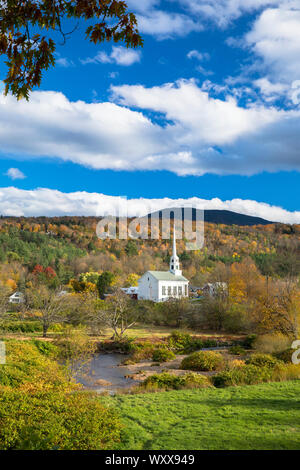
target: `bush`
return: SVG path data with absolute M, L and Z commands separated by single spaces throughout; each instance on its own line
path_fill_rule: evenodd
M 294 349 L 290 348 L 288 349 L 287 349 L 278 353 L 274 353 L 274 356 L 279 360 L 284 362 L 285 363 L 291 363 L 292 361 L 292 356 L 295 351 Z
M 300 379 L 300 364 L 286 364 L 282 363 L 284 364 L 278 364 L 274 369 L 273 376 L 273 380 L 276 381 L 283 381 Z
M 268 367 L 259 367 L 252 364 L 234 368 L 219 373 L 212 377 L 212 382 L 215 387 L 222 387 L 240 385 L 247 385 L 258 384 L 258 383 L 271 381 L 273 376 L 273 370 Z
M 205 340 L 194 338 L 191 335 L 175 331 L 170 336 L 168 339 L 168 343 L 169 347 L 178 353 L 185 354 L 205 348 L 215 347 L 218 346 L 218 341 L 210 339 Z
M 92 450 L 111 449 L 120 439 L 120 432 L 122 428 L 116 414 L 111 408 L 106 409 L 94 395 L 84 392 L 69 393 L 56 391 L 51 393 L 42 391 L 37 393 L 25 393 L 18 390 L 2 389 L 0 396 L 0 450 Z
M 57 347 L 52 343 L 51 342 L 34 339 L 30 342 L 37 348 L 40 353 L 48 357 L 53 356 L 57 354 Z
M 13 321 L 4 321 L 0 326 L 1 330 L 5 332 L 20 333 L 27 333 L 42 332 L 42 325 L 40 322 L 34 321 L 17 321 L 11 320 Z
M 129 354 L 136 350 L 136 346 L 133 338 L 123 338 L 123 339 L 116 341 L 110 341 L 108 342 L 104 341 L 99 343 L 98 346 L 99 350 L 105 351 L 106 352 L 117 352 L 127 354 Z
M 11 340 L 6 342 L 7 359 L 6 364 L 0 367 L 0 450 L 44 450 L 59 449 L 66 450 L 88 450 L 112 448 L 119 441 L 121 426 L 114 411 L 103 407 L 96 395 L 85 392 L 80 392 L 80 386 L 70 382 L 66 369 L 50 358 L 51 350 L 46 342 L 18 341 Z
M 136 363 L 139 362 L 144 361 L 142 360 L 152 359 L 153 353 L 155 349 L 155 345 L 149 342 L 140 342 L 142 343 L 138 343 L 134 344 L 133 352 L 130 357 L 130 360 Z
M 140 387 L 152 390 L 158 389 L 171 390 L 175 389 L 176 390 L 187 388 L 206 388 L 211 386 L 209 379 L 201 374 L 191 373 L 180 376 L 175 375 L 167 373 L 161 373 L 150 376 L 144 381 L 141 383 Z
M 280 363 L 280 361 L 272 356 L 267 354 L 261 354 L 257 353 L 252 355 L 245 361 L 246 363 L 247 364 L 251 364 L 258 367 L 267 367 L 272 368 L 276 366 L 276 365 Z
M 170 336 L 168 339 L 168 343 L 169 347 L 179 353 L 190 352 L 191 352 L 196 349 L 194 348 L 200 349 L 204 346 L 201 340 L 193 340 L 191 336 L 191 335 L 183 333 L 176 331 L 174 331 Z
M 300 379 L 300 364 L 291 364 L 277 363 L 274 367 L 264 366 L 260 366 L 249 364 L 221 372 L 212 377 L 212 384 L 217 387 L 222 387 L 240 385 L 251 385 L 265 382 L 278 381 L 283 381 Z
M 255 349 L 260 352 L 270 354 L 278 353 L 287 349 L 292 345 L 292 339 L 285 335 L 277 333 L 278 334 L 268 334 L 257 337 L 254 343 Z
M 257 338 L 257 335 L 255 334 L 250 334 L 243 340 L 241 345 L 246 349 L 253 349 L 255 342 Z
M 164 362 L 166 362 L 175 359 L 175 357 L 176 357 L 174 353 L 166 348 L 159 348 L 154 350 L 152 356 L 152 360 L 159 363 Z
M 36 346 L 32 342 L 22 341 L 6 341 L 6 364 L 0 367 L 0 384 L 6 386 L 17 388 L 31 386 L 50 389 L 59 388 L 67 388 L 69 381 L 65 369 L 55 361 L 40 353 Z
M 213 371 L 218 370 L 222 368 L 224 364 L 224 360 L 221 354 L 213 351 L 199 351 L 194 353 L 183 359 L 181 363 L 181 368 L 185 370 L 208 371 Z
M 234 346 L 232 346 L 229 350 L 229 351 L 231 354 L 239 356 L 242 355 L 246 354 L 246 350 L 240 346 L 238 345 Z

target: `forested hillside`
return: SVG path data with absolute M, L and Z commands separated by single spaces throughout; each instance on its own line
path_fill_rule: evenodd
M 56 278 L 55 284 L 66 284 L 73 278 L 77 278 L 81 273 L 110 271 L 115 274 L 120 284 L 125 284 L 130 274 L 139 275 L 149 269 L 167 269 L 171 247 L 169 240 L 99 240 L 96 234 L 96 225 L 99 219 L 91 217 L 31 218 L 9 218 L 0 218 L 0 278 L 3 283 L 25 283 L 40 266 L 45 270 L 51 267 L 51 276 Z M 184 274 L 190 279 L 192 284 L 199 285 L 209 280 L 218 280 L 226 275 L 225 271 L 246 260 L 252 260 L 259 272 L 263 275 L 277 278 L 296 277 L 300 274 L 300 225 L 273 224 L 261 226 L 244 227 L 229 225 L 205 223 L 205 246 L 199 251 L 186 251 L 184 240 L 177 240 L 178 251 L 183 267 Z

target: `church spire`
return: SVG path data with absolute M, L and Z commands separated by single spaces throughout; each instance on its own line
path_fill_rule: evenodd
M 175 221 L 174 219 L 173 234 L 173 250 L 172 255 L 170 259 L 170 272 L 175 275 L 182 275 L 182 271 L 180 269 L 179 259 L 177 255 L 176 248 L 176 236 L 175 225 Z

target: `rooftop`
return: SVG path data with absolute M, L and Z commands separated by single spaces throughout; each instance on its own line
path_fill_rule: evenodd
M 158 280 L 167 281 L 188 281 L 184 276 L 180 275 L 175 275 L 169 271 L 148 271 L 152 276 Z

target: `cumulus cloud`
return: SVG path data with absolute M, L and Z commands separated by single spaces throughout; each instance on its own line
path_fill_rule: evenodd
M 72 162 L 96 169 L 137 170 L 169 170 L 179 175 L 212 173 L 219 174 L 253 174 L 263 171 L 300 170 L 299 151 L 300 137 L 299 133 L 300 110 L 285 111 L 253 104 L 247 108 L 240 107 L 233 96 L 221 99 L 211 97 L 210 92 L 199 87 L 195 81 L 182 80 L 176 83 L 149 88 L 141 86 L 112 86 L 112 102 L 88 103 L 81 101 L 71 102 L 60 92 L 33 92 L 29 102 L 24 101 L 18 102 L 10 96 L 0 96 L 0 135 L 2 152 L 22 158 L 52 157 Z
M 137 62 L 140 62 L 141 58 L 141 53 L 139 50 L 129 49 L 125 47 L 121 46 L 113 46 L 110 55 L 103 51 L 100 51 L 97 55 L 92 58 L 82 59 L 81 63 L 85 65 L 86 64 L 108 63 L 112 63 L 123 66 L 129 66 Z
M 24 173 L 17 168 L 9 168 L 7 172 L 4 174 L 13 180 L 21 179 L 25 179 L 26 177 Z
M 172 38 L 178 36 L 184 36 L 193 31 L 201 31 L 203 28 L 202 24 L 187 15 L 179 13 L 168 12 L 161 10 L 153 10 L 141 15 L 137 15 L 139 30 L 144 34 L 149 34 L 155 36 L 160 40 Z
M 289 89 L 288 85 L 281 83 L 277 83 L 271 82 L 268 78 L 264 77 L 256 80 L 252 83 L 260 90 L 261 93 L 266 99 L 271 101 L 278 98 L 279 97 L 288 93 Z
M 264 10 L 254 23 L 251 30 L 245 37 L 246 42 L 262 61 L 264 66 L 271 76 L 276 76 L 277 81 L 289 82 L 300 78 L 300 65 L 299 61 L 300 49 L 300 5 L 297 10 L 285 8 L 269 9 Z
M 119 209 L 123 214 L 127 213 L 129 217 L 138 216 L 143 216 L 151 212 L 162 209 L 176 207 L 194 207 L 200 209 L 228 210 L 252 216 L 260 217 L 272 221 L 287 223 L 300 223 L 300 212 L 291 212 L 279 207 L 251 200 L 236 199 L 224 201 L 217 198 L 207 200 L 194 197 L 187 199 L 173 199 L 169 198 L 155 199 L 140 198 L 136 199 L 127 199 L 117 196 L 108 196 L 103 194 L 83 192 L 64 193 L 56 190 L 41 188 L 33 190 L 23 190 L 13 187 L 0 188 L 0 211 L 1 215 L 20 216 L 58 216 L 69 215 L 102 216 L 119 214 Z
M 226 27 L 234 20 L 246 13 L 252 13 L 258 11 L 263 8 L 281 5 L 295 5 L 297 0 L 178 0 L 179 3 L 186 8 L 186 10 L 199 17 L 200 18 L 206 18 L 216 23 L 220 27 Z

